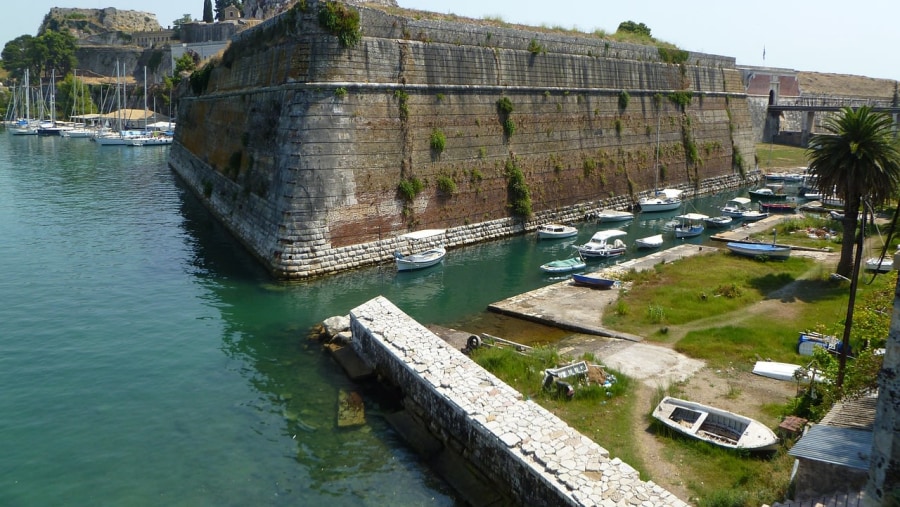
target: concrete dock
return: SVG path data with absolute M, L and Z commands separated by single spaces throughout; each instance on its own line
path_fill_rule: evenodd
M 615 303 L 619 292 L 616 288 L 604 290 L 576 285 L 572 280 L 566 280 L 506 299 L 489 305 L 488 310 L 580 333 L 617 338 L 635 342 L 643 340 L 640 336 L 620 332 L 603 327 L 602 322 L 603 313 L 606 307 Z M 601 277 L 613 279 L 620 278 L 622 274 L 631 270 L 640 271 L 652 269 L 656 264 L 670 262 L 690 256 L 718 251 L 710 246 L 683 244 L 636 259 L 617 264 L 596 272 Z

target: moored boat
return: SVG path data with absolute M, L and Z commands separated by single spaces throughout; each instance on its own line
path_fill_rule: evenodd
M 787 194 L 776 192 L 772 189 L 768 187 L 762 187 L 748 192 L 752 199 L 761 200 L 765 200 L 769 201 L 774 200 L 786 200 Z
M 551 261 L 540 266 L 541 270 L 547 273 L 561 273 L 580 270 L 586 268 L 586 262 L 579 256 L 571 258 Z
M 577 235 L 578 231 L 575 227 L 560 224 L 551 223 L 540 225 L 537 229 L 537 234 L 540 239 L 556 239 L 572 237 Z
M 596 232 L 589 241 L 583 245 L 577 247 L 580 254 L 587 257 L 612 257 L 622 255 L 626 252 L 627 246 L 620 238 L 626 236 L 627 232 L 617 229 L 611 229 Z
M 597 220 L 600 223 L 611 223 L 628 221 L 634 219 L 634 214 L 630 212 L 617 210 L 602 210 L 596 214 Z
M 711 228 L 723 228 L 727 227 L 732 224 L 733 218 L 729 216 L 723 215 L 721 216 L 713 217 L 709 217 L 704 220 L 705 224 Z
M 658 248 L 662 245 L 664 240 L 662 234 L 656 234 L 648 237 L 640 238 L 635 240 L 635 244 L 638 248 L 643 249 L 651 249 Z
M 744 211 L 741 215 L 742 220 L 750 222 L 757 221 L 761 220 L 768 217 L 769 213 L 751 209 Z
M 616 280 L 595 276 L 587 275 L 573 274 L 572 277 L 573 281 L 578 285 L 588 286 L 596 288 L 607 289 L 614 287 L 618 283 Z
M 676 238 L 686 238 L 699 236 L 705 230 L 704 221 L 709 218 L 707 215 L 696 213 L 688 213 L 676 217 L 674 217 L 680 221 L 674 228 L 674 233 Z
M 416 270 L 433 266 L 441 262 L 446 254 L 446 250 L 442 247 L 434 247 L 414 254 L 404 255 L 398 251 L 394 253 L 396 263 L 398 271 Z
M 754 451 L 769 451 L 777 448 L 779 440 L 773 431 L 758 421 L 732 412 L 701 404 L 667 396 L 663 398 L 653 412 L 653 417 L 668 427 L 680 433 L 721 447 Z
M 664 189 L 656 192 L 654 196 L 642 198 L 638 202 L 641 212 L 650 212 L 669 211 L 677 209 L 682 205 L 681 195 L 683 191 L 675 189 Z
M 792 213 L 796 211 L 795 205 L 791 203 L 783 202 L 761 202 L 759 205 L 761 211 L 767 212 L 782 213 Z
M 742 197 L 735 197 L 735 198 L 728 200 L 721 210 L 722 214 L 734 218 L 742 218 L 743 213 L 749 210 L 749 206 L 751 202 L 750 198 Z

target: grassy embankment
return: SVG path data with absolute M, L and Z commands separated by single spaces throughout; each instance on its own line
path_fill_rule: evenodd
M 691 357 L 705 360 L 710 367 L 748 371 L 758 356 L 789 362 L 799 362 L 795 351 L 797 332 L 806 329 L 836 329 L 846 311 L 848 283 L 828 280 L 832 267 L 799 257 L 783 262 L 763 262 L 717 253 L 660 265 L 651 272 L 630 275 L 632 286 L 604 316 L 605 326 L 646 336 L 650 340 L 670 346 Z M 487 350 L 475 355 L 481 364 L 527 396 L 551 410 L 574 427 L 638 469 L 646 472 L 633 430 L 635 424 L 646 425 L 649 417 L 634 421 L 634 408 L 649 414 L 653 406 L 635 407 L 637 384 L 619 375 L 614 389 L 591 388 L 577 391 L 574 399 L 568 401 L 539 388 L 543 368 L 557 365 L 557 358 L 550 348 L 524 360 L 510 351 Z M 784 448 L 771 456 L 747 456 L 682 438 L 660 438 L 665 460 L 678 466 L 699 506 L 750 506 L 782 499 L 787 488 L 792 460 Z M 765 300 L 774 301 L 773 296 L 794 303 L 791 311 L 779 315 L 777 302 L 772 313 L 755 313 L 749 309 Z M 872 285 L 860 284 L 861 294 L 895 283 L 896 275 L 878 277 Z M 788 406 L 771 404 L 762 409 L 774 419 L 785 414 Z M 793 242 L 786 232 L 784 242 Z

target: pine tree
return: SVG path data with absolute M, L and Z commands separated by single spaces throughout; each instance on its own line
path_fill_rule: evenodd
M 203 16 L 202 20 L 207 23 L 212 23 L 214 20 L 213 15 L 212 0 L 204 0 Z

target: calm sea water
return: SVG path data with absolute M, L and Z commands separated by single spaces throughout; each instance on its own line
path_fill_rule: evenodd
M 166 165 L 167 148 L 100 147 L 86 140 L 11 136 L 0 130 L 0 433 L 0 506 L 51 505 L 455 505 L 454 496 L 395 435 L 371 401 L 365 428 L 347 430 L 336 429 L 337 391 L 356 388 L 306 334 L 312 325 L 381 294 L 423 323 L 447 325 L 528 342 L 558 340 L 560 332 L 484 313 L 487 304 L 555 281 L 536 269 L 543 261 L 567 257 L 599 227 L 583 223 L 577 240 L 538 242 L 532 234 L 450 251 L 443 265 L 420 272 L 398 273 L 390 266 L 370 268 L 311 282 L 282 283 L 271 279 L 185 189 Z M 674 213 L 637 219 L 628 226 L 629 240 L 661 231 Z M 729 195 L 693 202 L 690 207 L 710 214 Z

